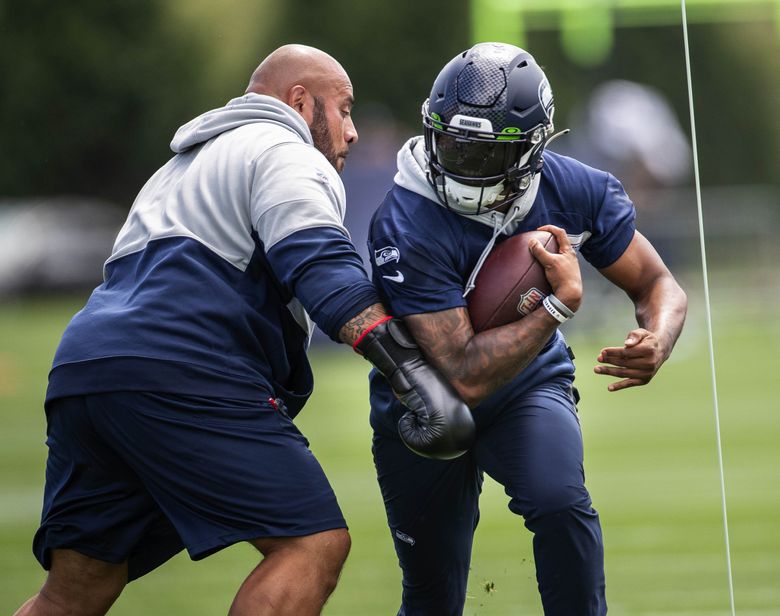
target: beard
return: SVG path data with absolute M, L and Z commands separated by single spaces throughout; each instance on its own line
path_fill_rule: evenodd
M 321 97 L 314 97 L 314 107 L 312 124 L 310 128 L 314 145 L 325 157 L 332 166 L 338 171 L 340 171 L 338 164 L 341 160 L 335 150 L 334 143 L 327 121 L 324 104 Z

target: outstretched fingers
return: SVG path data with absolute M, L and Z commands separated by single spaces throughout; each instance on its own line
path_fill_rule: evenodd
M 632 331 L 627 336 L 623 347 L 607 347 L 602 349 L 596 360 L 601 364 L 594 367 L 594 372 L 598 374 L 620 378 L 624 380 L 608 385 L 609 391 L 614 391 L 648 383 L 655 375 L 663 362 L 663 356 L 660 350 L 656 336 L 651 332 L 640 328 Z

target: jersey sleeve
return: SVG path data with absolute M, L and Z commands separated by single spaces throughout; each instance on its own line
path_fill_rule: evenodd
M 615 262 L 624 252 L 633 238 L 635 231 L 635 208 L 620 182 L 610 174 L 606 173 L 606 186 L 600 203 L 596 207 L 592 222 L 592 228 L 590 238 L 582 246 L 581 251 L 585 259 L 595 267 L 600 269 L 608 266 Z
M 385 299 L 391 314 L 398 317 L 438 311 L 465 306 L 466 302 L 463 296 L 463 283 L 452 248 L 448 250 L 443 243 L 426 235 L 396 232 L 369 239 L 368 243 L 374 282 Z

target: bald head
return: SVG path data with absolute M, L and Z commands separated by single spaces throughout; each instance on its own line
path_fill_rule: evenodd
M 349 78 L 341 65 L 332 57 L 326 53 L 313 47 L 297 44 L 289 44 L 278 48 L 265 58 L 252 75 L 246 92 L 269 95 L 286 102 L 292 89 L 297 85 L 302 86 L 318 97 L 324 91 L 334 86 L 351 85 Z
M 343 67 L 332 57 L 318 49 L 304 45 L 293 44 L 280 47 L 269 55 L 255 70 L 245 92 L 271 96 L 281 101 L 299 113 L 310 129 L 313 144 L 338 171 L 342 170 L 351 144 L 357 141 L 357 132 L 351 117 L 351 111 L 354 99 L 352 85 Z

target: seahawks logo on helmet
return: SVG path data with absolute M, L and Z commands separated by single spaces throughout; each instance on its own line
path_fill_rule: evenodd
M 554 112 L 553 96 L 551 87 L 546 77 L 539 85 L 539 100 L 549 120 L 552 121 Z

